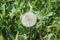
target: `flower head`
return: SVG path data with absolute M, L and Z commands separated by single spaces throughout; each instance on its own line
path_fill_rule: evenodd
M 34 26 L 36 23 L 37 19 L 35 14 L 31 12 L 28 12 L 24 14 L 21 19 L 22 21 L 23 26 L 30 27 Z

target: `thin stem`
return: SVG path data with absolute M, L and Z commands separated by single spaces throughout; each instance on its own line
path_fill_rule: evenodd
M 47 8 L 47 12 L 45 13 L 48 13 L 50 11 L 51 7 L 51 0 L 47 0 L 48 4 Z
M 15 40 L 18 40 L 19 31 L 18 30 L 16 36 Z
M 31 29 L 29 27 L 28 35 L 27 33 L 28 37 L 27 40 L 31 40 L 30 37 Z

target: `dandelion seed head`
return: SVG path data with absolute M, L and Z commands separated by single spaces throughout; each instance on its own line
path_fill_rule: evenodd
M 28 12 L 24 14 L 21 19 L 22 21 L 23 26 L 30 27 L 34 26 L 35 25 L 37 20 L 36 15 L 32 12 Z

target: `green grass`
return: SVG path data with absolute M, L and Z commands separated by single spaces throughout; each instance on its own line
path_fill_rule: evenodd
M 58 0 L 0 0 L 0 32 L 1 30 L 0 34 L 3 36 L 4 40 L 16 40 L 14 39 L 19 40 L 60 40 L 60 1 Z M 26 12 L 29 12 L 27 11 L 31 11 L 35 13 L 37 17 L 37 21 L 38 20 L 36 24 L 36 25 L 33 26 L 30 31 L 30 35 L 27 35 L 28 31 L 29 33 L 29 28 L 27 28 L 22 25 L 20 17 Z M 28 36 L 30 36 L 30 39 L 28 39 Z

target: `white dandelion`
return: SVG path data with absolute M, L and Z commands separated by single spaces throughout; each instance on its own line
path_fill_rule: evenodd
M 22 20 L 22 25 L 26 27 L 31 27 L 35 25 L 37 21 L 37 18 L 35 14 L 31 12 L 29 12 L 25 13 L 23 16 L 22 14 L 21 22 Z

